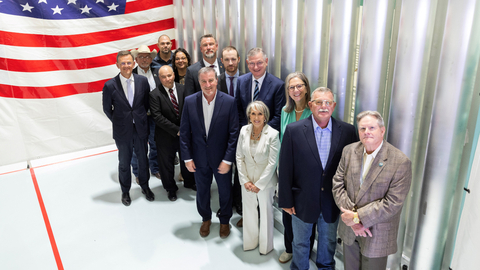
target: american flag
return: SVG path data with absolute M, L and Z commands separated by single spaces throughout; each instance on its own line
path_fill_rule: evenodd
M 174 22 L 173 15 L 173 0 L 139 0 L 135 1 L 115 0 L 0 0 L 0 66 L 0 97 L 17 98 L 52 98 L 101 91 L 104 82 L 115 75 L 118 71 L 115 66 L 115 56 L 118 51 L 124 49 L 133 49 L 143 44 L 149 45 L 151 49 L 156 47 L 156 41 L 163 32 L 173 37 Z

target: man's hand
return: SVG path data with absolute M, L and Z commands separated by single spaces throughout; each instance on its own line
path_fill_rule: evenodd
M 293 207 L 291 208 L 282 208 L 284 211 L 291 215 L 294 214 L 292 215 L 296 215 L 295 208 Z
M 340 209 L 342 212 L 341 216 L 342 220 L 346 225 L 351 227 L 352 226 L 357 224 L 353 221 L 354 217 L 354 212 L 349 210 L 347 210 L 342 207 Z
M 259 188 L 255 186 L 252 182 L 248 182 L 244 185 L 246 189 L 246 190 L 252 192 L 257 193 L 261 190 Z
M 223 174 L 225 174 L 229 172 L 231 165 L 229 165 L 222 161 L 219 166 L 218 169 L 218 173 Z
M 190 172 L 194 172 L 196 171 L 196 167 L 193 160 L 190 161 L 185 163 L 185 165 L 188 171 Z
M 354 232 L 356 236 L 367 237 L 367 236 L 372 237 L 372 234 L 368 228 L 366 228 L 361 224 L 356 224 L 352 226 L 351 227 Z

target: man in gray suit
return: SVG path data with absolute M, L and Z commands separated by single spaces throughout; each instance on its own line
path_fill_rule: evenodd
M 412 175 L 411 162 L 405 154 L 384 140 L 385 129 L 383 119 L 377 111 L 364 111 L 357 115 L 358 131 L 361 142 L 350 144 L 344 148 L 341 160 L 333 180 L 333 193 L 336 204 L 340 208 L 342 221 L 339 226 L 338 233 L 344 243 L 345 270 L 362 269 L 386 269 L 387 255 L 394 254 L 397 250 L 397 236 L 401 212 L 404 201 L 409 191 Z

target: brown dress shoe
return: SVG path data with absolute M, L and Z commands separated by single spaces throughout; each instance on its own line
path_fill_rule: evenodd
M 237 227 L 243 227 L 243 218 L 241 218 L 236 224 Z
M 230 229 L 229 224 L 220 224 L 220 236 L 222 239 L 228 237 L 230 233 Z
M 207 237 L 209 235 L 210 231 L 211 220 L 206 221 L 202 222 L 202 224 L 199 232 L 200 232 L 201 237 Z
M 153 174 L 156 178 L 161 179 L 160 173 L 158 172 L 154 174 Z

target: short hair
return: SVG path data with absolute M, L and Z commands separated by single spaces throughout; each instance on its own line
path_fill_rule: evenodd
M 165 34 L 163 34 L 158 38 L 157 43 L 159 42 L 161 37 L 167 37 L 170 41 L 171 43 L 171 38 L 167 35 Z
M 202 73 L 203 74 L 204 74 L 212 72 L 215 74 L 215 79 L 217 79 L 217 74 L 214 68 L 210 67 L 205 67 L 201 68 L 198 72 L 198 79 Z
M 248 105 L 246 110 L 246 114 L 248 118 L 249 119 L 251 112 L 252 108 L 262 112 L 265 117 L 266 122 L 269 121 L 270 114 L 269 109 L 267 105 L 261 101 L 257 101 L 259 100 L 251 102 L 249 105 Z M 249 121 L 251 120 L 247 120 Z
M 262 53 L 264 61 L 265 60 L 267 59 L 267 56 L 263 49 L 259 47 L 255 47 L 251 49 L 250 49 L 247 54 L 247 59 L 256 55 L 259 53 Z
M 367 110 L 359 113 L 356 118 L 357 118 L 357 123 L 361 121 L 364 117 L 369 116 L 371 116 L 377 119 L 377 124 L 378 122 L 379 127 L 384 127 L 384 121 L 380 113 L 376 111 Z
M 173 54 L 172 59 L 172 66 L 173 70 L 175 70 L 177 69 L 175 63 L 175 58 L 177 53 L 180 52 L 184 53 L 186 55 L 187 61 L 187 67 L 191 65 L 191 58 L 188 52 L 183 48 L 177 48 Z
M 335 102 L 335 96 L 333 92 L 330 88 L 324 87 L 319 87 L 315 89 L 311 94 L 311 99 L 313 99 L 313 97 L 316 92 L 325 93 L 331 93 L 334 99 Z
M 302 80 L 305 85 L 307 91 L 305 99 L 306 99 L 306 106 L 308 106 L 308 103 L 311 99 L 311 91 L 308 79 L 304 73 L 296 71 L 297 72 L 290 73 L 287 77 L 285 81 L 285 89 L 286 103 L 284 111 L 288 113 L 292 112 L 295 108 L 295 101 L 290 97 L 289 92 L 289 83 L 293 78 L 297 78 L 301 80 Z
M 217 41 L 215 37 L 211 34 L 206 34 L 200 37 L 200 46 L 202 41 L 202 40 L 206 38 L 212 38 L 216 41 L 214 42 L 217 43 Z
M 120 57 L 124 56 L 129 55 L 133 58 L 131 59 L 134 60 L 134 58 L 131 52 L 127 50 L 121 50 L 123 51 L 119 51 L 117 54 L 116 58 L 117 64 L 118 62 Z
M 221 57 L 223 60 L 223 55 L 224 51 L 228 51 L 235 50 L 237 53 L 237 58 L 240 58 L 240 56 L 237 49 L 233 46 L 228 46 L 224 48 L 223 48 Z

